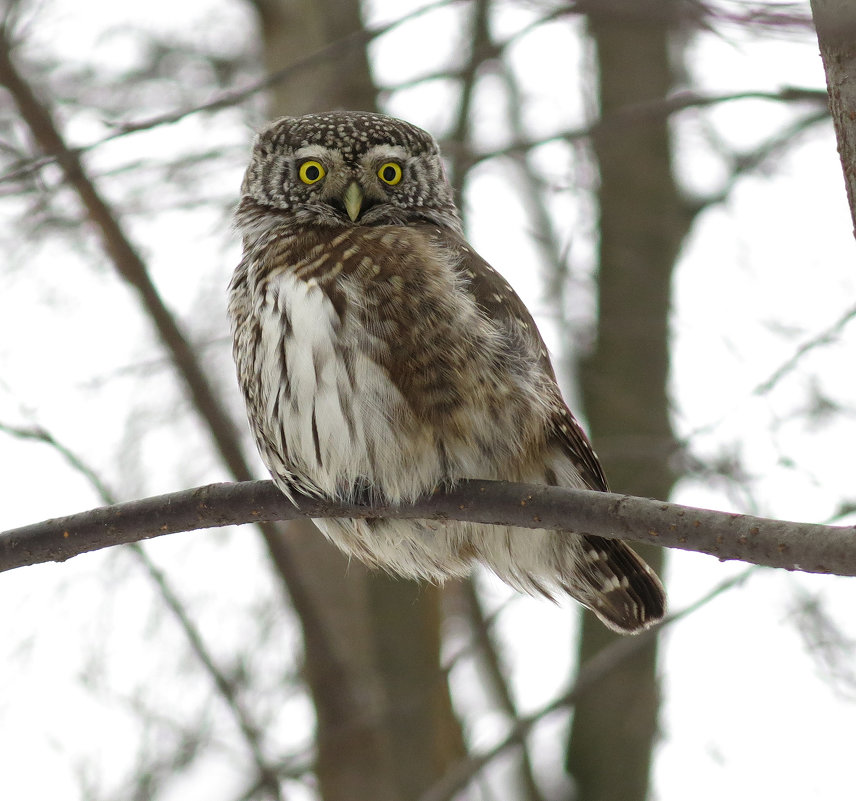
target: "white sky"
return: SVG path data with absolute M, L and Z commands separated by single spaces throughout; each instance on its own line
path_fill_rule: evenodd
M 692 454 L 704 461 L 735 452 L 747 473 L 743 488 L 716 481 L 684 480 L 673 498 L 681 503 L 823 522 L 856 493 L 853 481 L 856 323 L 845 328 L 838 342 L 813 350 L 768 394 L 753 393 L 801 344 L 827 328 L 856 302 L 853 240 L 831 125 L 813 129 L 762 174 L 743 179 L 725 202 L 703 213 L 684 249 L 675 280 L 673 383 L 675 421 L 681 436 L 692 434 Z M 849 579 L 761 571 L 667 633 L 662 652 L 663 695 L 662 735 L 654 770 L 654 797 L 659 801 L 774 798 L 784 801 L 841 798 L 851 794 L 855 687 L 836 689 L 795 629 L 797 590 L 818 597 L 848 638 L 856 638 L 854 583 Z M 0 799 L 77 799 L 83 761 L 110 787 L 124 775 L 139 743 L 154 747 L 138 729 L 129 699 L 206 709 L 211 689 L 172 681 L 189 663 L 180 637 L 153 599 L 150 584 L 130 556 L 104 553 L 0 575 Z M 152 494 L 225 478 L 162 367 L 115 375 L 120 368 L 158 359 L 157 347 L 131 296 L 102 264 L 93 242 L 81 251 L 58 239 L 11 250 L 0 276 L 0 423 L 38 422 L 89 460 L 124 498 Z M 156 2 L 141 4 L 44 2 L 31 29 L 39 51 L 57 53 L 66 71 L 89 58 L 111 70 L 134 62 L 134 30 L 143 27 L 237 50 L 252 36 L 244 4 L 226 1 Z M 146 546 L 172 578 L 223 663 L 263 623 L 246 615 L 277 594 L 253 532 L 175 536 Z M 223 218 L 207 209 L 171 210 L 169 188 L 160 199 L 166 210 L 127 217 L 161 291 L 198 340 L 226 336 L 225 314 L 218 310 L 239 246 L 224 236 Z M 699 88 L 716 92 L 825 85 L 816 45 L 810 36 L 767 32 L 752 37 L 728 25 L 698 40 L 687 53 L 688 67 Z M 537 315 L 550 347 L 558 346 L 513 172 L 494 161 L 478 169 L 464 202 L 475 247 L 507 276 Z M 526 36 L 510 52 L 526 92 L 525 119 L 535 135 L 584 123 L 592 90 L 588 60 L 567 24 Z M 575 609 L 514 597 L 502 617 L 504 657 L 514 669 L 514 689 L 523 712 L 538 708 L 562 687 L 570 671 Z M 47 448 L 0 436 L 0 529 L 97 506 L 93 490 Z M 717 189 L 724 169 L 709 145 L 712 132 L 735 147 L 752 147 L 793 116 L 770 103 L 744 100 L 676 119 L 677 171 L 685 185 L 702 194 Z M 200 165 L 200 191 L 217 198 L 236 193 L 250 134 L 235 115 L 199 118 L 105 146 L 91 160 L 100 171 L 136 160 L 226 144 L 234 155 L 226 169 Z M 585 164 L 553 145 L 536 153 L 538 169 L 556 186 L 555 223 L 569 247 L 578 292 L 571 315 L 583 327 L 591 308 L 592 210 L 583 193 L 562 190 L 592 182 Z M 457 54 L 457 9 L 446 9 L 420 18 L 372 45 L 377 80 L 384 86 L 429 72 Z M 283 673 L 294 669 L 295 635 L 286 614 L 264 629 L 269 648 L 246 657 L 264 662 L 272 686 L 251 699 L 278 745 L 304 742 L 311 715 L 305 700 L 273 689 Z M 745 566 L 674 552 L 668 573 L 671 608 L 680 609 Z M 387 109 L 442 135 L 455 110 L 445 81 L 394 93 Z M 240 760 L 210 760 L 172 789 L 176 799 L 229 798 L 242 787 Z M 475 742 L 487 746 L 504 731 L 504 721 L 487 713 L 472 670 L 464 665 L 452 675 Z M 505 112 L 493 81 L 477 91 L 475 125 L 487 146 L 502 144 Z M 536 763 L 549 773 L 565 720 L 559 716 L 536 731 Z M 530 20 L 538 4 L 505 2 L 494 21 L 496 32 L 509 35 Z M 239 410 L 225 343 L 205 351 L 235 410 Z M 110 198 L 127 201 L 128 187 L 149 187 L 159 176 L 144 172 L 105 179 Z M 89 142 L 103 131 L 97 118 L 65 110 L 74 142 Z M 841 412 L 809 424 L 803 414 L 818 391 L 843 405 Z M 369 19 L 378 23 L 406 13 L 416 3 L 375 0 Z M 174 94 L 161 99 L 164 109 L 194 101 L 192 87 L 177 83 Z M 492 605 L 509 600 L 506 589 L 488 577 L 482 581 Z M 219 731 L 229 731 L 223 711 L 209 712 Z M 134 119 L 162 109 L 146 105 Z

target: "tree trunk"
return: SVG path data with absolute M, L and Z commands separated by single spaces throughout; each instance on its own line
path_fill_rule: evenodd
M 419 796 L 464 752 L 462 736 L 452 709 L 448 688 L 439 664 L 440 638 L 439 589 L 367 571 L 361 564 L 346 559 L 307 521 L 291 523 L 289 546 L 290 567 L 282 570 L 304 631 L 306 678 L 315 704 L 317 719 L 317 778 L 324 801 L 398 801 Z M 343 42 L 334 57 L 303 71 L 271 89 L 271 116 L 294 115 L 337 108 L 374 111 L 376 91 L 371 78 L 363 40 L 353 35 L 361 30 L 358 0 L 257 0 L 265 68 L 272 73 L 334 42 Z
M 835 127 L 839 154 L 841 160 L 848 202 L 856 236 L 856 82 L 852 79 L 856 69 L 856 8 L 850 0 L 811 0 L 811 6 L 828 87 L 830 108 Z
M 664 99 L 675 81 L 669 55 L 669 0 L 648 1 L 616 13 L 589 16 L 589 29 L 596 47 L 602 123 L 592 141 L 600 172 L 599 312 L 596 349 L 582 366 L 583 397 L 592 437 L 614 491 L 662 499 L 668 498 L 675 478 L 668 463 L 675 445 L 668 412 L 668 323 L 672 269 L 688 225 L 671 171 L 669 134 L 666 116 L 628 117 L 627 108 L 637 103 Z M 574 779 L 579 801 L 643 801 L 647 794 L 652 749 L 656 734 L 659 696 L 656 675 L 656 644 L 650 645 L 604 679 L 576 704 L 566 764 Z M 616 638 L 587 612 L 579 646 L 579 663 L 585 662 Z M 645 545 L 637 550 L 660 573 L 663 562 L 661 551 Z

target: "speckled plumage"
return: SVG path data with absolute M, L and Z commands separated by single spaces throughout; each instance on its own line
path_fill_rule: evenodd
M 403 503 L 462 478 L 501 479 L 606 490 L 606 481 L 591 446 L 561 397 L 545 346 L 528 311 L 507 283 L 466 244 L 435 140 L 429 134 L 403 121 L 375 114 L 337 112 L 276 120 L 257 136 L 235 220 L 243 237 L 244 255 L 230 283 L 229 304 L 236 364 L 252 430 L 266 466 L 280 489 L 336 498 L 362 497 L 365 492 Z M 625 632 L 642 630 L 663 616 L 664 594 L 655 574 L 623 543 L 580 534 L 474 524 L 387 520 L 323 520 L 318 526 L 338 547 L 369 564 L 407 576 L 435 580 L 464 575 L 479 561 L 517 589 L 552 597 L 564 591 L 590 608 L 611 628 Z

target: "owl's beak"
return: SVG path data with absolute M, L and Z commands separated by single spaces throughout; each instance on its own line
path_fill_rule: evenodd
M 351 220 L 355 222 L 359 215 L 364 197 L 363 191 L 356 181 L 352 181 L 348 186 L 343 196 L 343 202 L 346 210 Z

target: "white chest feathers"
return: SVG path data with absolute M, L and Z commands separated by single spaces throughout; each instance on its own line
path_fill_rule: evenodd
M 287 270 L 271 276 L 254 312 L 262 333 L 256 352 L 255 374 L 260 377 L 258 408 L 269 444 L 261 453 L 272 474 L 288 476 L 332 497 L 346 497 L 357 482 L 378 488 L 392 501 L 412 499 L 435 485 L 442 477 L 441 461 L 430 432 L 420 429 L 400 392 L 361 343 L 346 312 L 342 319 L 327 294 L 316 282 L 300 280 Z

